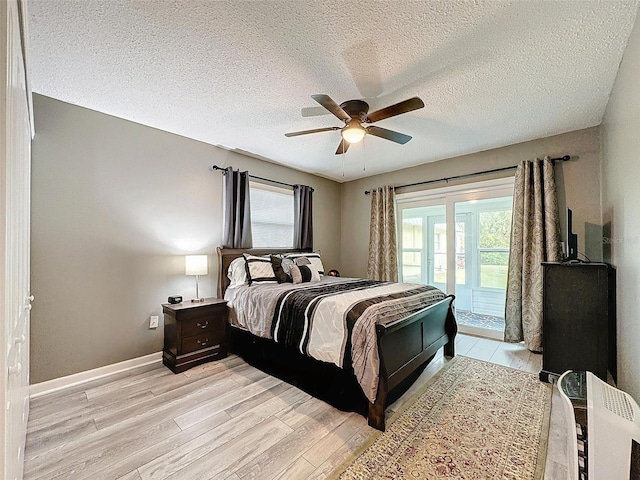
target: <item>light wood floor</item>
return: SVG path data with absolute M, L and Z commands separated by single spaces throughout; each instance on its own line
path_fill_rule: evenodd
M 248 365 L 235 355 L 221 361 L 206 364 L 177 375 L 160 365 L 79 386 L 32 400 L 28 428 L 25 469 L 25 479 L 124 479 L 128 480 L 167 479 L 191 480 L 196 479 L 238 480 L 243 479 L 323 479 L 373 432 L 364 418 L 356 414 L 341 412 L 295 388 Z M 456 353 L 535 373 L 541 369 L 541 356 L 531 353 L 522 346 L 458 334 Z M 555 390 L 545 479 L 565 479 L 564 439 L 557 416 L 561 408 L 558 394 Z M 440 353 L 409 391 L 388 409 L 395 410 L 448 361 Z

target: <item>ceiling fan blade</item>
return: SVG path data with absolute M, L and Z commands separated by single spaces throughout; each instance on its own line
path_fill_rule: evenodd
M 346 122 L 352 119 L 332 98 L 327 95 L 321 94 L 317 94 L 312 96 L 312 98 L 321 105 L 338 118 Z
M 323 107 L 320 106 L 316 107 L 304 107 L 301 109 L 301 113 L 302 117 L 312 117 L 326 115 L 328 115 L 332 112 L 330 112 L 326 109 Z
M 350 143 L 343 139 L 342 139 L 340 144 L 339 144 L 338 148 L 335 153 L 337 155 L 346 153 L 350 145 Z
M 368 114 L 367 117 L 366 122 L 371 123 L 422 108 L 425 106 L 422 100 L 418 97 L 414 97 L 409 99 L 373 112 Z
M 366 129 L 368 134 L 369 134 L 392 141 L 401 144 L 405 144 L 412 139 L 412 137 L 401 133 L 383 128 L 376 126 L 371 126 Z
M 309 134 L 323 132 L 328 131 L 339 130 L 342 128 L 340 127 L 327 127 L 323 128 L 309 130 L 299 131 L 296 132 L 286 133 L 285 134 L 286 137 L 291 137 Z

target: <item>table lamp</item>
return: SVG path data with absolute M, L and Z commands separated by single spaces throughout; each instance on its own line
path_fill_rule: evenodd
M 185 258 L 185 275 L 194 275 L 196 278 L 196 298 L 192 299 L 191 302 L 203 302 L 204 298 L 199 298 L 199 286 L 198 284 L 200 275 L 208 275 L 208 260 L 207 255 L 186 255 Z

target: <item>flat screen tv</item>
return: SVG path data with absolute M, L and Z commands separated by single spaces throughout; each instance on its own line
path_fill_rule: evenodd
M 578 257 L 577 242 L 577 234 L 572 233 L 572 210 L 569 208 L 567 208 L 567 221 L 566 228 L 565 251 L 565 261 L 576 260 Z

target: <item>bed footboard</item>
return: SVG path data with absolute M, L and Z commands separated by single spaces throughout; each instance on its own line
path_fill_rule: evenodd
M 368 421 L 369 425 L 379 430 L 385 431 L 385 410 L 389 393 L 431 360 L 439 348 L 444 347 L 444 354 L 448 357 L 453 357 L 455 353 L 455 337 L 457 333 L 457 326 L 453 312 L 454 295 L 449 295 L 445 299 L 418 312 L 411 316 L 391 325 L 377 325 L 377 336 L 380 365 L 378 391 L 375 403 L 369 403 L 368 412 Z

